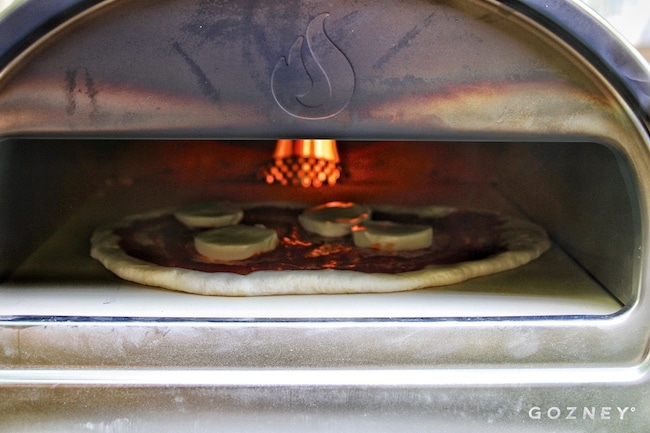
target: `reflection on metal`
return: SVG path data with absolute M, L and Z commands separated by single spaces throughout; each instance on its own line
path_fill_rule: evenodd
M 334 186 L 341 176 L 342 170 L 335 140 L 321 139 L 311 139 L 307 140 L 278 140 L 272 160 L 262 169 L 262 177 L 269 184 L 278 183 L 282 185 L 300 185 L 304 187 L 319 187 L 325 185 Z
M 10 12 L 14 9 L 20 4 L 24 2 L 26 0 L 0 0 L 0 18 L 4 16 Z

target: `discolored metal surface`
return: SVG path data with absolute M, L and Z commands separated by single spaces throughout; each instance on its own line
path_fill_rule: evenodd
M 451 137 L 472 134 L 495 137 L 511 134 L 586 133 L 609 136 L 620 118 L 615 103 L 586 64 L 576 59 L 571 49 L 543 32 L 520 13 L 486 2 L 409 2 L 408 6 L 375 0 L 360 3 L 307 1 L 294 3 L 248 2 L 109 2 L 35 46 L 30 56 L 5 70 L 0 106 L 4 134 L 18 132 L 127 135 L 132 136 L 239 136 L 244 129 L 249 136 L 396 137 Z

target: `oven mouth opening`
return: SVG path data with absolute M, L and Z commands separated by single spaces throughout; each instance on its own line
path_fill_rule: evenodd
M 2 244 L 3 254 L 0 317 L 73 317 L 211 320 L 366 320 L 388 318 L 407 320 L 464 318 L 470 320 L 491 318 L 604 316 L 619 313 L 636 298 L 640 220 L 632 172 L 624 157 L 607 145 L 589 142 L 455 142 L 339 140 L 338 152 L 347 175 L 335 185 L 319 188 L 284 187 L 260 181 L 259 171 L 278 143 L 274 140 L 249 141 L 239 140 L 198 141 L 10 139 L 0 143 L 5 172 L 1 188 L 4 202 Z M 522 267 L 448 286 L 396 293 L 227 297 L 188 294 L 127 282 L 110 273 L 89 255 L 89 240 L 96 227 L 132 214 L 195 203 L 207 200 L 296 202 L 312 205 L 338 200 L 406 207 L 439 206 L 484 210 L 516 216 L 544 227 L 552 241 L 549 251 Z

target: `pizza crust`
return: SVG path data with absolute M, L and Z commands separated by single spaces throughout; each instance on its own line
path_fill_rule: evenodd
M 382 273 L 365 273 L 356 271 L 327 269 L 319 270 L 307 270 L 257 271 L 244 275 L 226 272 L 215 273 L 157 265 L 130 256 L 119 246 L 120 238 L 114 232 L 115 228 L 126 225 L 143 218 L 150 218 L 170 212 L 161 211 L 126 218 L 117 224 L 97 229 L 91 239 L 91 256 L 100 262 L 106 268 L 121 278 L 144 285 L 203 295 L 234 296 L 259 296 L 272 295 L 377 293 L 406 291 L 455 284 L 471 279 L 517 268 L 539 257 L 551 246 L 548 237 L 542 228 L 530 222 L 510 217 L 500 228 L 500 235 L 507 247 L 507 251 L 483 259 L 447 265 L 432 266 L 419 270 L 396 274 Z M 399 213 L 414 212 L 426 216 L 444 215 L 452 210 L 443 207 L 408 208 L 383 206 L 374 208 Z

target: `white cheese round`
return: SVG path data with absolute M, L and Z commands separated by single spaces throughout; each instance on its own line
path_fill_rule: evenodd
M 238 206 L 228 202 L 212 202 L 210 203 L 203 203 L 186 207 L 178 210 L 174 214 L 175 217 L 189 228 L 200 228 L 221 227 L 236 224 L 240 222 L 244 214 L 242 209 Z
M 431 247 L 433 240 L 433 230 L 430 226 L 410 224 L 402 224 L 385 221 L 366 221 L 361 224 L 354 227 L 352 230 L 353 241 L 357 247 L 378 249 L 385 252 L 414 250 Z
M 257 254 L 273 250 L 279 242 L 277 234 L 275 230 L 257 226 L 235 225 L 227 226 L 202 232 L 197 235 L 194 240 L 195 249 L 201 254 L 212 259 L 225 261 L 236 260 L 242 260 Z
M 330 202 L 305 210 L 299 217 L 299 222 L 305 230 L 315 233 L 325 237 L 338 237 L 350 234 L 352 227 L 370 218 L 371 214 L 371 209 L 365 206 L 349 202 Z

